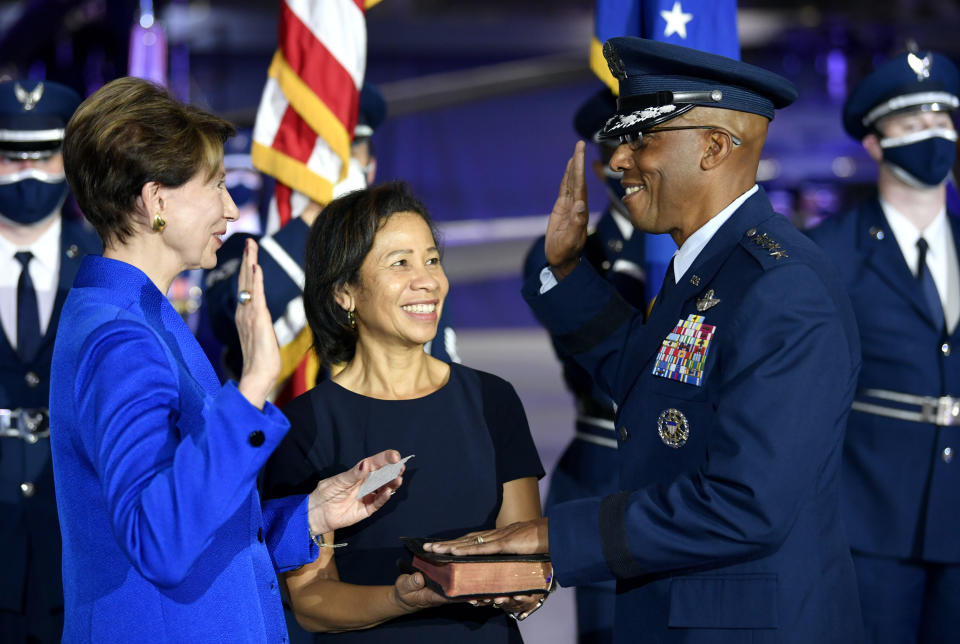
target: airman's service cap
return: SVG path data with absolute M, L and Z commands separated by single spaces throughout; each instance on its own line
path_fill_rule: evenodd
M 376 86 L 370 83 L 363 83 L 360 93 L 358 121 L 354 131 L 355 139 L 369 138 L 387 117 L 387 104 L 382 94 Z
M 66 125 L 81 101 L 80 96 L 69 87 L 49 81 L 0 81 L 0 154 L 9 158 L 27 159 L 48 157 L 61 147 Z
M 797 90 L 789 80 L 762 68 L 723 56 L 662 42 L 632 37 L 617 37 L 606 42 L 603 51 L 611 72 L 619 81 L 619 94 L 617 114 L 607 122 L 600 136 L 610 138 L 646 130 L 680 115 L 697 106 L 720 108 L 757 114 L 773 120 L 775 110 L 789 105 L 797 98 Z
M 915 52 L 911 51 L 896 56 L 881 63 L 854 88 L 843 107 L 843 127 L 851 137 L 860 140 L 874 129 L 877 123 L 884 117 L 909 111 L 955 111 L 960 103 L 958 96 L 958 70 L 948 57 L 934 52 Z
M 617 97 L 605 86 L 589 97 L 579 108 L 574 117 L 574 129 L 581 138 L 588 141 L 599 142 L 597 137 L 605 124 L 617 111 Z

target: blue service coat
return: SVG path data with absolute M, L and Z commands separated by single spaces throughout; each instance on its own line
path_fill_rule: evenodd
M 283 642 L 287 637 L 275 571 L 287 571 L 315 559 L 318 551 L 309 539 L 305 496 L 291 497 L 262 505 L 255 488 L 258 471 L 289 428 L 284 416 L 268 402 L 262 413 L 249 403 L 231 382 L 222 387 L 197 342 L 166 298 L 140 270 L 123 262 L 92 256 L 85 259 L 63 309 L 51 373 L 51 444 L 62 535 L 65 608 L 64 642 Z
M 851 547 L 864 553 L 933 562 L 960 563 L 960 462 L 951 457 L 960 447 L 960 427 L 947 427 L 890 418 L 854 410 L 848 419 L 843 478 L 844 515 Z M 960 396 L 960 327 L 947 337 L 940 320 L 934 320 L 913 272 L 907 265 L 875 195 L 853 211 L 827 220 L 809 233 L 837 265 L 852 300 L 862 340 L 863 362 L 858 388 L 880 389 L 934 397 L 945 395 Z M 960 221 L 948 216 L 955 245 L 960 239 Z
M 862 636 L 854 569 L 841 524 L 839 492 L 841 454 L 844 429 L 859 370 L 860 350 L 853 314 L 845 290 L 821 251 L 773 210 L 762 189 L 747 200 L 717 232 L 676 287 L 664 287 L 646 325 L 584 261 L 556 287 L 541 296 L 537 280 L 527 281 L 524 295 L 559 343 L 585 366 L 617 402 L 618 455 L 621 492 L 607 497 L 574 501 L 554 507 L 549 522 L 550 550 L 559 583 L 572 585 L 617 578 L 615 642 L 857 642 Z M 666 336 L 692 313 L 704 316 L 704 323 L 714 327 L 700 386 L 653 375 L 654 361 Z M 686 418 L 690 436 L 684 445 L 670 448 L 658 433 L 658 418 Z M 699 313 L 696 304 L 712 290 L 716 303 Z
M 43 438 L 31 444 L 19 438 L 0 438 L 0 517 L 0 552 L 4 553 L 4 571 L 0 578 L 0 610 L 25 614 L 27 581 L 37 589 L 39 604 L 32 607 L 46 624 L 33 628 L 45 630 L 51 621 L 58 623 L 50 639 L 59 639 L 60 612 L 63 605 L 61 578 L 61 549 L 54 491 L 49 439 Z M 60 246 L 60 262 L 57 291 L 50 321 L 37 353 L 29 363 L 22 362 L 4 334 L 0 331 L 0 409 L 46 408 L 48 403 L 51 361 L 60 312 L 83 256 L 100 251 L 100 242 L 94 231 L 81 220 L 63 219 Z M 33 485 L 22 489 L 21 484 Z

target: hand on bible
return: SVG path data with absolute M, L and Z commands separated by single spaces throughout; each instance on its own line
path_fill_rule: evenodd
M 549 553 L 548 519 L 544 517 L 529 521 L 514 523 L 498 529 L 470 533 L 459 538 L 447 541 L 427 543 L 423 544 L 423 550 L 430 552 L 458 555 L 477 555 L 502 553 L 511 554 L 538 554 Z
M 559 192 L 548 222 L 544 248 L 547 260 L 557 279 L 561 280 L 576 267 L 587 238 L 588 215 L 584 155 L 585 145 L 582 141 L 578 141 L 572 158 L 568 161 Z

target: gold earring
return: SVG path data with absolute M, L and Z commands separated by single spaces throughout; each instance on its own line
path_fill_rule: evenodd
M 152 229 L 156 232 L 160 233 L 164 230 L 166 223 L 159 213 L 155 217 L 152 224 Z
M 347 310 L 347 319 L 350 326 L 352 330 L 357 328 L 356 318 L 355 314 L 353 310 Z

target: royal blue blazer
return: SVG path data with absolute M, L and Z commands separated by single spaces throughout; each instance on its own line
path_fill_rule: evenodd
M 306 496 L 290 497 L 262 504 L 255 488 L 258 472 L 289 427 L 281 412 L 268 403 L 262 412 L 249 403 L 232 384 L 221 386 L 209 362 L 182 319 L 144 273 L 129 264 L 92 255 L 84 260 L 63 309 L 53 357 L 50 395 L 52 456 L 63 545 L 63 578 L 65 601 L 64 642 L 281 642 L 287 639 L 276 573 L 296 568 L 316 558 L 318 552 L 309 537 Z

